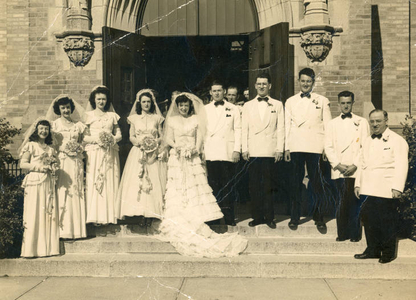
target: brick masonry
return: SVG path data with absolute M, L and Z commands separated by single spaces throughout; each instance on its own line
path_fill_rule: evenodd
M 59 0 L 9 0 L 0 2 L 0 117 L 6 116 L 16 126 L 26 128 L 38 116 L 43 115 L 53 99 L 61 93 L 68 93 L 76 100 L 85 104 L 89 93 L 92 87 L 102 82 L 101 48 L 96 43 L 96 51 L 90 63 L 82 69 L 71 66 L 61 44 L 53 34 L 65 28 L 65 10 L 62 6 L 66 2 Z M 299 40 L 290 40 L 295 46 L 295 73 L 305 66 L 313 67 L 318 75 L 315 91 L 330 98 L 333 115 L 338 114 L 337 95 L 340 91 L 347 89 L 355 92 L 357 101 L 354 109 L 358 114 L 366 115 L 371 107 L 371 5 L 378 5 L 384 62 L 383 77 L 383 107 L 392 113 L 398 113 L 394 122 L 399 123 L 403 115 L 409 112 L 409 2 L 400 0 L 368 0 L 329 1 L 331 25 L 342 26 L 345 32 L 334 38 L 333 50 L 325 61 L 316 65 L 308 62 L 299 45 Z M 411 38 L 412 72 L 411 78 L 412 110 L 416 110 L 416 4 L 412 2 L 412 34 Z M 103 20 L 96 16 L 94 28 L 99 31 L 97 24 Z M 99 1 L 93 1 L 93 7 L 99 5 Z M 16 150 L 19 140 L 11 149 Z M 299 89 L 296 83 L 295 90 Z

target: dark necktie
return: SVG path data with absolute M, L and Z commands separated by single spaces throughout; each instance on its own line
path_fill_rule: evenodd
M 222 105 L 220 106 L 224 105 L 224 101 L 222 100 L 218 101 L 215 101 L 214 104 L 217 108 L 218 105 Z
M 380 139 L 381 139 L 382 135 L 383 134 L 372 134 L 371 137 L 373 139 L 377 138 Z
M 301 95 L 301 98 L 308 97 L 306 98 L 311 98 L 311 96 L 310 92 L 305 92 L 307 93 L 301 93 L 300 97 Z
M 341 117 L 343 119 L 348 118 L 352 118 L 352 114 L 350 113 L 345 113 L 347 114 L 342 114 Z
M 262 101 L 268 102 L 269 98 L 267 97 L 258 97 L 257 99 L 259 102 Z

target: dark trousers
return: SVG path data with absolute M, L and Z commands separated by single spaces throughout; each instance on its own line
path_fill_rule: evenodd
M 398 200 L 396 199 L 367 196 L 363 204 L 361 210 L 361 219 L 363 223 L 367 242 L 367 246 L 365 253 L 372 255 L 381 255 L 385 258 L 391 258 L 395 257 L 396 253 L 397 234 L 398 230 L 397 226 L 399 218 L 397 210 L 398 204 Z
M 274 211 L 272 193 L 272 178 L 274 175 L 274 158 L 264 157 L 251 157 L 249 163 L 249 191 L 251 202 L 251 208 L 252 218 L 255 220 L 264 220 L 268 223 L 274 220 Z
M 228 222 L 234 221 L 234 209 L 235 193 L 233 192 L 233 188 L 235 184 L 235 164 L 227 161 L 206 161 L 207 170 L 208 176 L 208 182 L 219 205 L 224 216 L 225 221 Z
M 323 221 L 323 217 L 321 211 L 321 204 L 324 191 L 323 186 L 323 175 L 320 170 L 319 165 L 321 154 L 301 152 L 294 152 L 290 154 L 291 156 L 292 171 L 291 180 L 291 220 L 295 222 L 299 221 L 301 215 L 302 193 L 302 186 L 305 173 L 305 162 L 306 165 L 311 193 L 313 208 L 313 219 L 317 222 Z
M 242 204 L 248 202 L 250 198 L 249 195 L 249 183 L 248 168 L 249 162 L 246 161 L 242 159 L 240 159 L 240 160 L 236 165 L 236 171 L 235 175 L 236 181 L 235 190 L 237 201 Z
M 361 200 L 356 198 L 354 192 L 354 188 L 355 178 L 340 178 L 335 180 L 335 185 L 337 192 L 337 207 L 336 214 L 337 228 L 338 238 L 342 240 L 352 239 L 356 240 L 360 240 L 362 236 L 362 232 L 359 215 L 360 210 L 362 202 Z

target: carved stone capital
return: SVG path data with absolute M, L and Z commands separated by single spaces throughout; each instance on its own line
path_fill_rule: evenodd
M 332 48 L 332 38 L 333 34 L 330 32 L 312 32 L 304 32 L 300 34 L 301 40 L 301 45 L 307 57 L 313 62 L 321 62 L 326 59 L 329 53 Z
M 94 52 L 94 42 L 90 37 L 86 36 L 66 36 L 63 40 L 63 49 L 67 54 L 70 60 L 76 67 L 80 66 L 82 67 L 88 64 Z

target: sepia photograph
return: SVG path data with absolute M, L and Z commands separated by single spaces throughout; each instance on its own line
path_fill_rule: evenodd
M 0 0 L 0 300 L 155 299 L 159 300 L 368 299 L 416 299 L 416 101 L 416 2 L 409 0 Z

